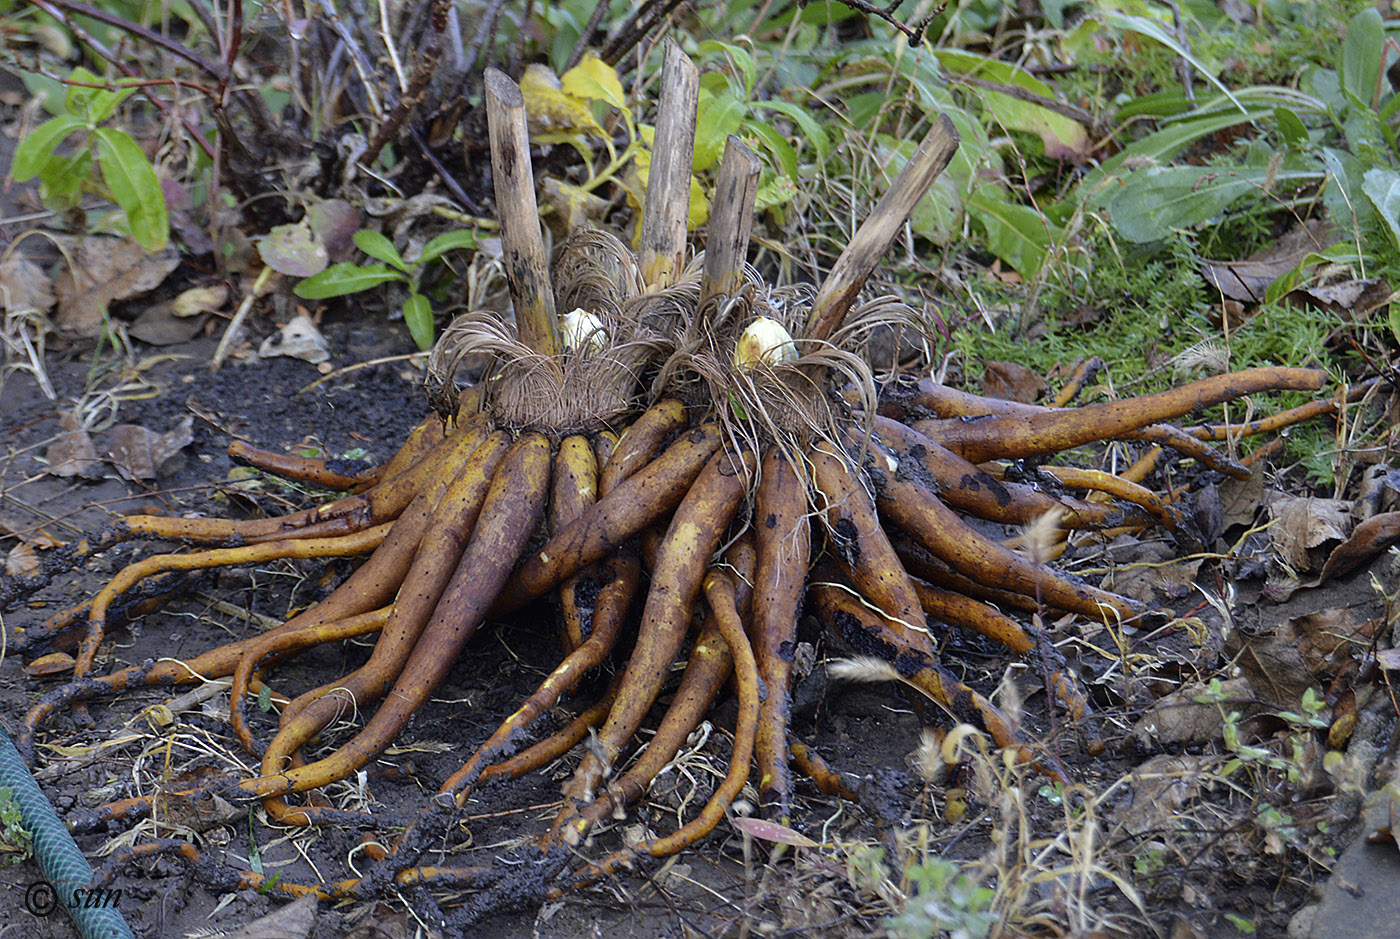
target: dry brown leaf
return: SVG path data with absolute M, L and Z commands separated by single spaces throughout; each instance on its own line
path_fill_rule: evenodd
M 1232 631 L 1226 642 L 1226 650 L 1234 659 L 1245 676 L 1249 678 L 1257 701 L 1273 709 L 1297 709 L 1307 689 L 1319 690 L 1313 674 L 1289 632 L 1282 626 L 1276 635 L 1246 635 L 1237 630 Z
M 1035 372 L 1016 363 L 991 360 L 985 360 L 982 384 L 983 392 L 989 397 L 1032 404 L 1047 387 L 1043 378 Z
M 1206 260 L 1202 262 L 1204 277 L 1227 298 L 1245 303 L 1258 303 L 1263 301 L 1268 285 L 1280 276 L 1296 268 L 1309 253 L 1322 251 L 1338 240 L 1328 221 L 1315 219 L 1288 232 L 1273 245 L 1242 261 L 1222 261 Z
M 40 563 L 35 548 L 29 544 L 22 542 L 13 546 L 6 556 L 4 568 L 6 576 L 13 577 L 23 577 L 39 569 Z
M 90 435 L 72 411 L 65 411 L 60 414 L 60 424 L 62 431 L 57 440 L 46 449 L 45 458 L 48 465 L 48 474 L 59 477 L 81 476 L 88 477 L 99 475 L 100 459 Z
M 1123 829 L 1132 834 L 1141 834 L 1157 831 L 1173 832 L 1180 823 L 1179 811 L 1195 801 L 1201 794 L 1203 780 L 1209 778 L 1208 771 L 1211 757 L 1163 754 L 1146 760 L 1129 775 L 1128 799 L 1115 808 L 1114 816 Z
M 180 791 L 171 791 L 162 795 L 158 803 L 160 821 L 163 825 L 178 826 L 197 831 L 206 831 L 240 818 L 247 819 L 246 809 L 241 811 L 228 801 L 216 794 L 192 794 Z
M 180 344 L 194 338 L 202 330 L 206 317 L 197 315 L 183 319 L 174 312 L 169 304 L 156 304 L 145 310 L 127 329 L 128 334 L 134 338 L 154 346 L 164 346 Z
M 1132 545 L 1132 536 L 1123 536 L 1114 543 L 1117 564 L 1103 579 L 1101 586 L 1120 594 L 1154 605 L 1164 598 L 1179 599 L 1191 592 L 1204 559 L 1198 558 L 1180 558 L 1177 548 L 1157 542 L 1141 541 Z
M 1346 539 L 1349 526 L 1351 505 L 1350 501 L 1287 496 L 1276 497 L 1270 504 L 1269 509 L 1274 521 L 1269 530 L 1271 542 L 1283 563 L 1295 573 L 1311 571 L 1321 566 L 1323 556 L 1314 554 L 1312 550 Z
M 90 236 L 80 241 L 73 253 L 74 267 L 60 273 L 56 283 L 58 302 L 55 323 L 63 332 L 84 337 L 96 336 L 101 328 L 103 313 L 111 303 L 140 295 L 158 286 L 179 265 L 179 257 L 173 246 L 153 255 L 132 240 L 105 236 Z
M 33 310 L 45 313 L 52 309 L 56 302 L 53 286 L 48 276 L 39 265 L 15 251 L 0 262 L 0 308 L 12 313 Z
M 104 456 L 123 477 L 131 481 L 154 479 L 172 471 L 171 463 L 181 450 L 193 441 L 193 415 L 187 415 L 166 434 L 157 434 L 141 425 L 120 424 L 107 433 L 104 445 Z
M 1279 635 L 1296 647 L 1305 665 L 1314 675 L 1333 676 L 1339 674 L 1355 655 L 1366 650 L 1383 622 L 1382 618 L 1366 617 L 1357 614 L 1352 607 L 1342 606 L 1325 609 L 1291 618 L 1280 627 Z
M 759 818 L 738 816 L 733 819 L 733 825 L 747 835 L 765 841 L 799 847 L 815 848 L 819 846 L 817 842 L 784 825 Z
M 228 288 L 223 283 L 186 289 L 169 303 L 171 312 L 176 317 L 192 317 L 204 312 L 217 312 L 228 302 Z
M 393 910 L 380 903 L 363 920 L 345 935 L 345 939 L 415 939 L 420 936 L 424 939 L 440 939 L 441 934 L 430 928 L 420 932 L 419 922 L 411 918 L 407 912 Z
M 1288 301 L 1301 306 L 1320 309 L 1355 320 L 1358 320 L 1387 301 L 1391 294 L 1389 283 L 1381 277 L 1361 280 L 1350 280 L 1328 285 L 1297 288 L 1285 296 Z
M 32 522 L 22 522 L 12 517 L 0 516 L 0 536 L 14 536 L 21 542 L 39 550 L 45 550 L 64 544 L 56 538 L 47 530 Z
M 315 925 L 317 913 L 317 898 L 309 894 L 299 898 L 291 903 L 234 930 L 222 934 L 222 939 L 305 939 Z
M 1317 583 L 1322 582 L 1333 577 L 1344 576 L 1362 565 L 1367 563 L 1393 545 L 1400 543 L 1400 512 L 1390 512 L 1374 516 L 1359 524 L 1348 539 L 1332 551 L 1322 568 Z
M 1207 685 L 1200 683 L 1186 685 L 1163 697 L 1153 704 L 1136 723 L 1133 733 L 1144 748 L 1205 743 L 1220 738 L 1224 725 L 1224 711 L 1239 710 L 1253 701 L 1254 695 L 1250 681 L 1245 678 L 1235 678 L 1221 683 L 1221 693 L 1219 701 L 1199 701 L 1195 699 L 1207 692 Z
M 1232 527 L 1252 525 L 1263 499 L 1264 477 L 1261 468 L 1256 465 L 1247 479 L 1228 478 L 1219 485 L 1220 521 L 1222 531 L 1229 531 Z

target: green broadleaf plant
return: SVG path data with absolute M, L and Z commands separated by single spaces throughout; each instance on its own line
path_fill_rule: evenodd
M 163 192 L 154 167 L 134 139 L 124 131 L 112 127 L 100 126 L 135 89 L 131 87 L 102 88 L 102 79 L 82 67 L 70 73 L 71 81 L 63 101 L 64 112 L 46 121 L 20 141 L 12 159 L 12 175 L 20 182 L 39 177 L 43 197 L 55 210 L 75 206 L 84 190 L 94 191 L 110 199 L 124 213 L 131 237 L 149 251 L 161 251 L 169 241 L 169 219 Z M 83 132 L 87 138 L 76 153 L 59 154 L 59 149 L 68 138 Z M 93 173 L 94 161 L 102 182 Z
M 403 306 L 404 319 L 416 344 L 423 350 L 430 349 L 436 337 L 430 301 L 418 289 L 423 269 L 452 250 L 473 250 L 476 246 L 476 233 L 469 229 L 450 231 L 436 236 L 425 245 L 419 257 L 413 260 L 406 260 L 387 237 L 374 230 L 364 229 L 353 234 L 354 242 L 361 251 L 380 263 L 362 265 L 346 262 L 331 265 L 324 270 L 300 281 L 294 289 L 296 295 L 305 299 L 324 299 L 362 292 L 392 281 L 400 281 L 409 285 L 409 295 Z

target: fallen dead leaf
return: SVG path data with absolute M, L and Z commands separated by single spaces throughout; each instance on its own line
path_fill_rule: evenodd
M 241 817 L 247 819 L 246 808 L 242 811 L 219 795 L 207 793 L 190 793 L 172 790 L 163 793 L 156 804 L 161 825 L 184 827 L 197 832 L 204 831 L 226 824 Z
M 60 414 L 60 424 L 62 431 L 57 440 L 46 449 L 45 454 L 49 475 L 60 477 L 82 476 L 87 477 L 99 475 L 100 459 L 90 435 L 72 411 L 65 411 Z
M 183 448 L 193 441 L 193 415 L 187 415 L 165 434 L 158 434 L 140 425 L 125 424 L 116 426 L 107 433 L 104 448 L 104 458 L 111 462 L 121 475 L 130 481 L 154 479 L 173 470 L 170 464 Z
M 1238 630 L 1232 631 L 1226 642 L 1227 653 L 1233 657 L 1244 676 L 1249 679 L 1258 702 L 1274 709 L 1297 709 L 1307 689 L 1319 690 L 1314 675 L 1294 641 L 1292 633 L 1283 626 L 1275 634 L 1247 635 Z
M 1268 285 L 1280 276 L 1296 268 L 1309 253 L 1321 252 L 1338 240 L 1330 224 L 1325 219 L 1313 219 L 1287 233 L 1271 246 L 1256 253 L 1244 261 L 1227 261 L 1205 260 L 1202 265 L 1204 277 L 1227 298 L 1245 303 L 1258 303 L 1263 301 Z
M 1318 583 L 1348 574 L 1360 566 L 1367 563 L 1393 545 L 1400 543 L 1400 512 L 1390 512 L 1374 516 L 1359 524 L 1346 541 L 1336 547 L 1328 557 L 1318 577 Z
M 0 516 L 0 536 L 13 536 L 21 542 L 39 550 L 44 550 L 61 545 L 63 542 L 56 538 L 46 529 L 31 522 L 22 522 L 12 517 Z
M 1292 291 L 1285 297 L 1289 302 L 1305 307 L 1319 309 L 1354 320 L 1359 320 L 1388 300 L 1391 294 L 1389 283 L 1384 278 L 1369 278 L 1361 280 L 1349 280 L 1327 285 L 1303 287 Z
M 56 283 L 58 302 L 54 323 L 67 334 L 85 337 L 96 336 L 101 328 L 104 313 L 111 303 L 144 294 L 159 285 L 179 265 L 179 256 L 173 246 L 153 255 L 134 241 L 106 236 L 90 236 L 80 241 L 73 253 L 74 267 L 61 272 Z
M 1032 404 L 1047 387 L 1042 377 L 1034 371 L 1015 363 L 991 360 L 985 360 L 982 384 L 983 391 L 989 397 Z
M 406 912 L 393 910 L 380 903 L 363 920 L 345 935 L 345 939 L 415 939 L 420 936 L 424 939 L 440 939 L 441 934 L 430 928 L 424 929 Z
M 16 251 L 0 262 L 0 308 L 12 313 L 33 310 L 45 313 L 52 309 L 56 302 L 53 286 L 48 276 L 39 265 Z
M 315 925 L 317 913 L 317 899 L 314 895 L 308 894 L 283 907 L 242 926 L 235 930 L 221 934 L 222 939 L 305 939 Z
M 128 334 L 134 338 L 154 346 L 164 346 L 180 344 L 194 338 L 203 328 L 205 317 L 197 316 L 183 318 L 175 313 L 169 304 L 156 304 L 144 311 L 127 329 Z
M 1102 587 L 1155 606 L 1163 598 L 1179 599 L 1192 591 L 1197 573 L 1203 562 L 1202 558 L 1180 558 L 1180 553 L 1175 547 L 1155 542 L 1145 541 L 1129 546 L 1122 543 L 1130 540 L 1132 536 L 1123 536 L 1120 542 L 1115 542 L 1117 565 L 1103 578 Z
M 330 358 L 329 346 L 324 336 L 308 316 L 299 313 L 277 333 L 264 340 L 257 353 L 262 357 L 283 356 L 297 358 L 314 364 L 326 361 Z
M 1207 769 L 1211 761 L 1209 757 L 1162 754 L 1146 760 L 1128 776 L 1128 799 L 1116 806 L 1113 814 L 1117 824 L 1130 834 L 1142 834 L 1155 831 L 1173 831 L 1180 823 L 1178 812 L 1196 800 L 1202 792 L 1202 781 L 1208 777 Z
M 1257 465 L 1252 468 L 1250 476 L 1242 480 L 1231 477 L 1223 481 L 1219 486 L 1220 522 L 1222 532 L 1228 532 L 1232 528 L 1238 526 L 1248 527 L 1252 525 L 1263 499 L 1264 479 L 1262 469 Z
M 1376 652 L 1376 662 L 1384 669 L 1393 671 L 1400 670 L 1400 647 L 1392 647 Z
M 1361 616 L 1351 606 L 1338 606 L 1291 618 L 1280 627 L 1279 635 L 1296 647 L 1306 667 L 1315 675 L 1333 676 L 1339 674 L 1352 658 L 1366 650 L 1383 622 L 1381 618 Z
M 1364 469 L 1357 495 L 1353 513 L 1358 522 L 1380 514 L 1400 509 L 1400 471 L 1385 464 L 1376 464 Z
M 1346 540 L 1349 526 L 1351 505 L 1350 501 L 1286 496 L 1274 498 L 1269 507 L 1274 522 L 1270 529 L 1270 539 L 1281 561 L 1296 574 L 1315 570 L 1322 565 L 1323 555 L 1314 554 L 1314 550 L 1334 542 Z
M 1254 693 L 1249 679 L 1241 677 L 1221 682 L 1219 700 L 1203 701 L 1195 700 L 1209 691 L 1207 685 L 1200 683 L 1185 685 L 1159 699 L 1143 714 L 1134 727 L 1134 735 L 1143 747 L 1154 749 L 1169 746 L 1206 743 L 1219 739 L 1224 728 L 1224 711 L 1243 710 L 1254 701 Z
M 733 819 L 734 826 L 744 833 L 760 840 L 800 847 L 814 848 L 819 846 L 817 842 L 784 825 L 758 818 L 740 816 Z
M 32 545 L 22 542 L 12 547 L 6 557 L 4 568 L 6 576 L 13 577 L 23 577 L 39 569 L 40 563 L 36 550 Z
M 220 311 L 228 301 L 228 287 L 222 284 L 215 284 L 186 289 L 170 302 L 171 313 L 178 317 L 192 317 L 203 313 Z

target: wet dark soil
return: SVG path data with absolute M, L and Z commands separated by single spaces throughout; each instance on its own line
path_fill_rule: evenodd
M 943 722 L 886 685 L 828 684 L 820 668 L 799 689 L 798 731 L 833 765 L 862 779 L 862 803 L 850 806 L 805 786 L 795 827 L 836 850 L 769 865 L 765 843 L 746 840 L 732 824 L 668 864 L 628 874 L 555 903 L 544 903 L 525 877 L 491 898 L 491 911 L 466 934 L 509 937 L 722 935 L 743 927 L 765 935 L 871 935 L 889 908 L 876 885 L 865 885 L 851 860 L 883 851 L 887 862 L 905 855 L 919 819 L 947 816 L 950 788 L 972 785 L 956 777 L 931 788 L 911 770 L 923 720 Z M 139 352 L 141 391 L 118 405 L 117 420 L 162 432 L 192 414 L 194 440 L 160 480 L 138 486 L 111 472 L 94 479 L 59 479 L 45 474 L 44 450 L 60 433 L 59 414 L 93 389 L 117 385 L 120 363 L 76 349 L 47 363 L 59 401 L 49 401 L 23 372 L 6 377 L 0 414 L 0 521 L 12 531 L 42 527 L 62 541 L 99 528 L 109 515 L 142 511 L 220 515 L 286 511 L 325 497 L 265 480 L 253 494 L 230 488 L 227 446 L 236 436 L 273 451 L 307 446 L 382 461 L 427 410 L 417 369 L 403 360 L 356 370 L 301 393 L 319 375 L 315 367 L 293 359 L 233 361 L 215 373 L 207 368 L 214 340 L 203 337 L 181 346 Z M 384 823 L 387 841 L 553 667 L 560 655 L 553 610 L 539 606 L 485 629 L 405 733 L 338 802 L 352 797 Z M 177 696 L 182 689 L 133 692 L 92 706 L 97 730 L 82 730 L 60 716 L 43 739 L 41 783 L 61 814 L 141 792 L 204 767 L 255 766 L 227 729 L 227 692 L 164 729 L 141 717 L 145 708 Z M 112 633 L 102 658 L 104 670 L 159 657 L 187 657 L 250 634 L 317 598 L 325 565 L 289 562 L 221 572 L 197 581 L 164 608 Z M 1179 876 L 1156 893 L 1143 883 L 1152 931 L 1168 934 L 1184 895 L 1191 901 L 1181 915 L 1209 933 L 1227 911 L 1247 909 L 1260 935 L 1281 934 L 1291 911 L 1304 901 L 1318 868 L 1295 856 L 1240 876 L 1181 857 Z M 197 936 L 235 928 L 282 906 L 282 901 L 253 892 L 225 894 L 173 859 L 125 864 L 110 884 L 138 937 Z M 336 826 L 289 832 L 244 809 L 204 825 L 195 838 L 204 855 L 239 870 L 258 865 L 292 883 L 353 877 L 361 831 Z M 433 862 L 515 865 L 515 851 L 547 826 L 573 758 L 517 781 L 482 788 L 459 824 L 471 847 Z M 660 834 L 701 806 L 726 766 L 734 707 L 726 704 L 711 715 L 708 737 L 661 779 L 646 803 L 579 850 L 598 857 L 643 826 Z M 1054 734 L 1077 779 L 1104 786 L 1147 757 L 1127 743 L 1134 715 L 1145 703 L 1114 696 L 1111 680 L 1095 690 L 1108 713 L 1109 755 L 1093 760 L 1080 755 L 1063 716 L 1052 718 L 1033 678 L 1021 679 L 1023 728 L 1035 740 Z M 367 915 L 381 931 L 355 935 L 413 936 L 416 923 L 435 903 L 449 916 L 478 897 L 437 892 L 320 909 L 310 936 L 345 936 Z M 64 577 L 4 616 L 7 634 L 36 625 L 52 612 L 87 598 L 125 561 L 152 548 L 122 548 Z M 338 366 L 411 351 L 403 329 L 341 319 L 324 324 Z M 278 691 L 300 691 L 349 672 L 368 655 L 368 641 L 312 651 L 276 668 Z M 70 937 L 73 927 L 59 914 L 44 919 L 25 912 L 25 890 L 42 876 L 31 862 L 0 869 L 0 908 L 25 936 Z M 13 733 L 29 706 L 63 679 L 30 677 L 20 656 L 0 661 L 0 721 Z M 1004 673 L 1008 657 L 980 641 L 958 641 L 947 657 L 976 686 L 990 693 Z M 992 824 L 940 822 L 933 853 L 975 859 L 987 852 Z M 1123 925 L 1140 915 L 1100 877 L 1094 906 Z M 1022 793 L 1032 814 L 1054 816 L 1060 811 L 1032 778 Z M 546 732 L 592 701 L 587 688 L 534 729 Z M 119 828 L 78 839 L 93 862 Z M 93 753 L 52 747 L 91 747 L 120 733 L 134 739 Z M 818 636 L 809 635 L 818 661 L 830 652 Z M 1351 591 L 1357 603 L 1370 602 L 1364 584 Z

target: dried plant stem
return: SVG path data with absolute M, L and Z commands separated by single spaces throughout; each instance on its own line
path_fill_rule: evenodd
M 520 340 L 536 352 L 550 356 L 557 355 L 561 347 L 552 289 L 549 282 L 548 265 L 539 219 L 531 167 L 524 98 L 518 85 L 500 70 L 488 69 L 484 77 L 497 210 L 501 220 L 504 259 Z
M 416 56 L 413 74 L 405 84 L 402 95 L 388 115 L 361 158 L 363 165 L 373 166 L 383 148 L 394 136 L 422 101 L 429 82 L 436 71 L 441 58 L 442 46 L 442 31 L 436 28 L 435 23 L 446 21 L 448 4 L 442 0 L 436 0 L 426 35 Z M 389 44 L 391 55 L 394 47 Z
M 959 144 L 959 136 L 948 116 L 940 114 L 910 160 L 840 255 L 816 296 L 804 336 L 810 340 L 826 340 L 842 322 L 871 273 L 916 205 L 952 158 Z
M 717 296 L 735 296 L 741 287 L 752 225 L 754 207 L 761 165 L 751 150 L 732 135 L 728 138 L 715 192 L 714 206 L 707 244 L 699 307 L 703 311 L 711 299 Z
M 684 262 L 698 99 L 698 70 L 675 42 L 668 41 L 665 48 L 658 118 L 644 208 L 639 256 L 639 266 L 645 283 L 655 289 L 675 284 L 684 266 Z
M 245 297 L 225 331 L 210 362 L 211 370 L 218 370 L 231 351 L 255 300 L 266 284 L 275 273 L 270 266 L 264 266 L 253 287 Z

